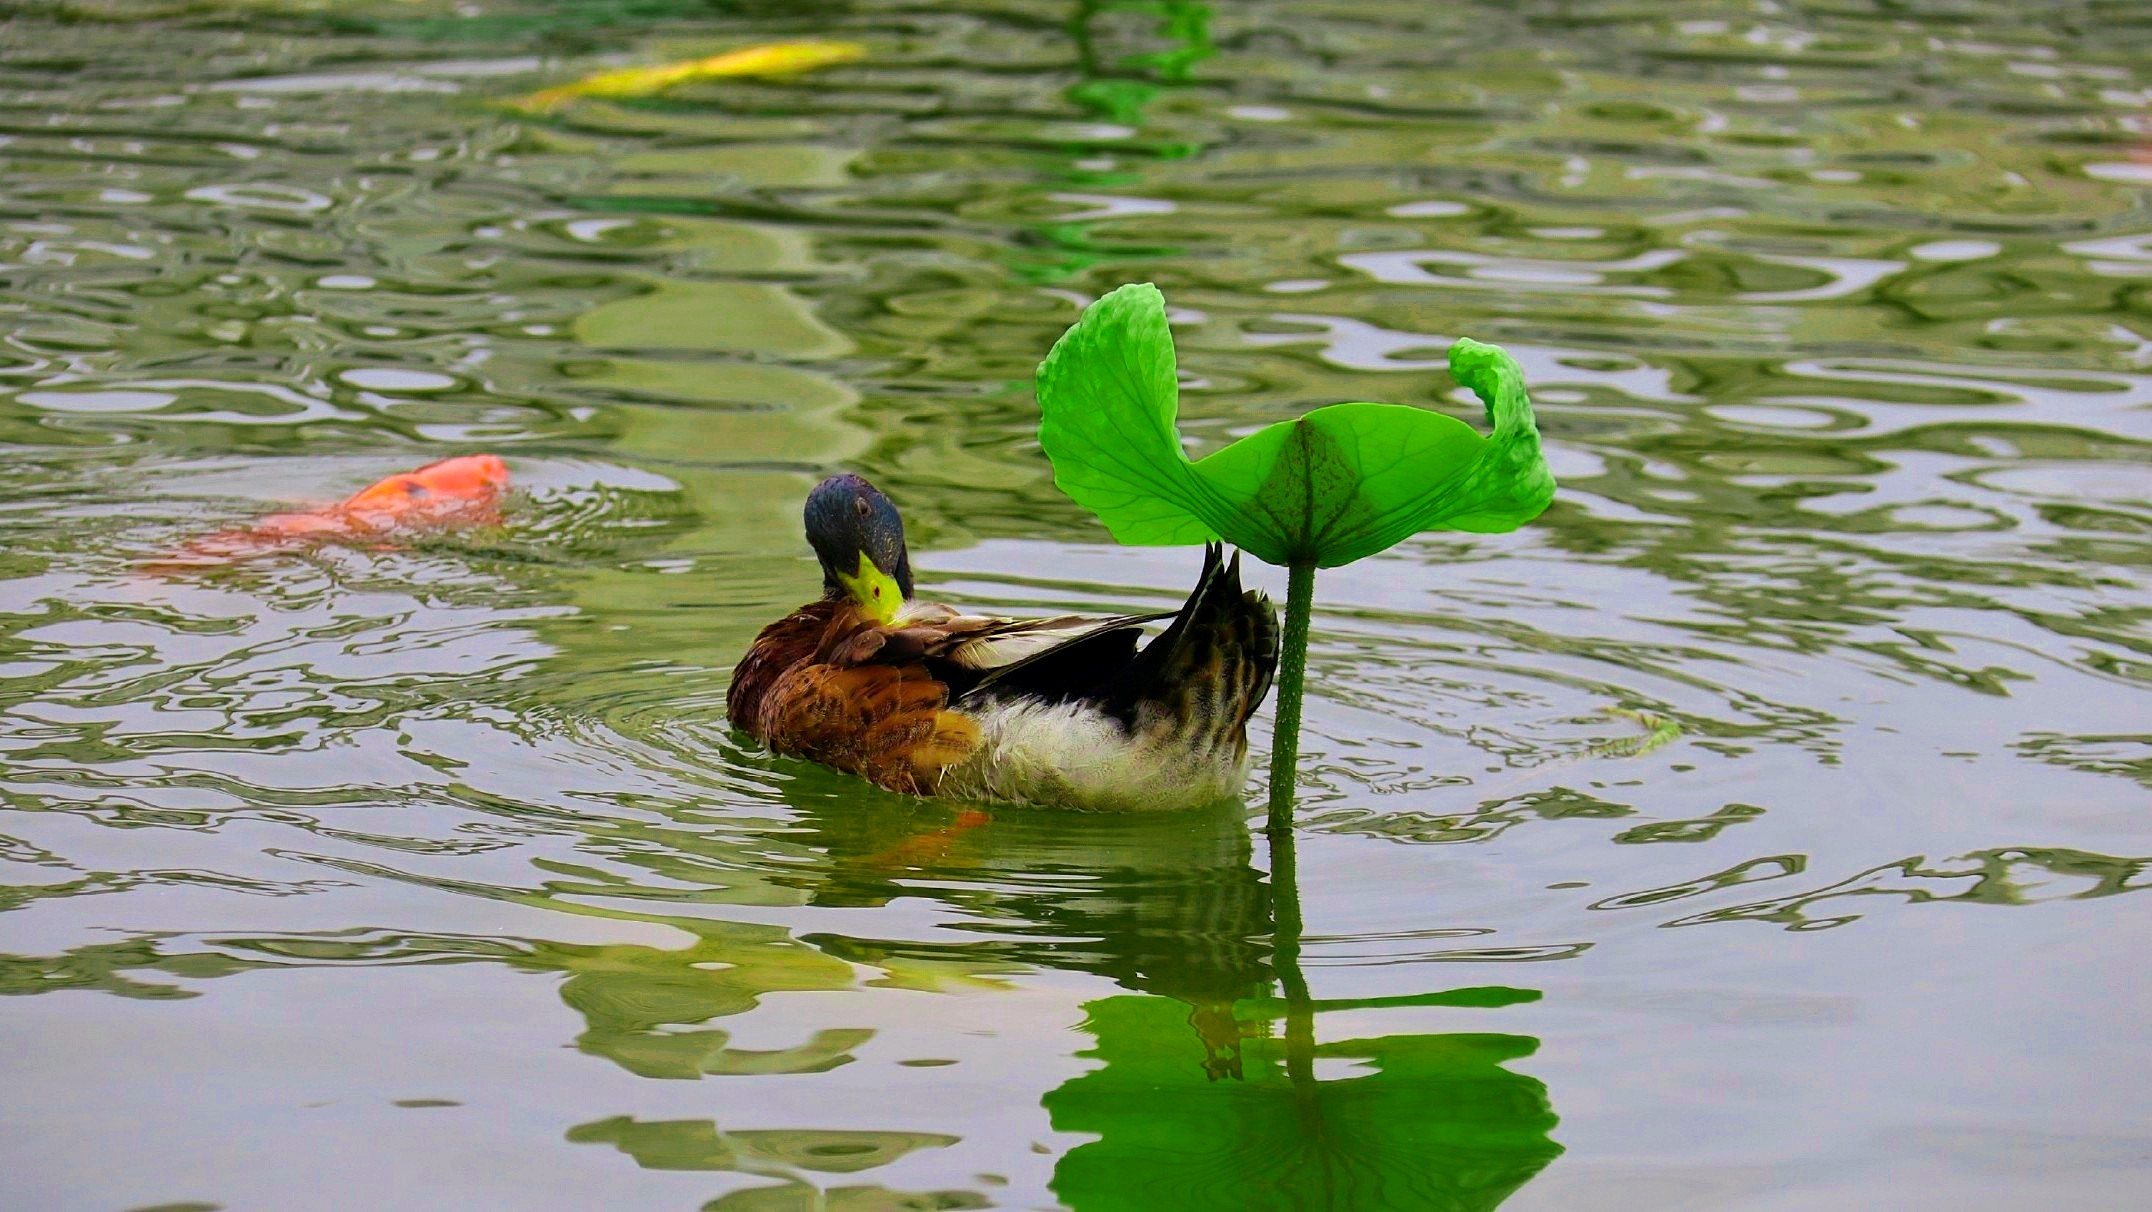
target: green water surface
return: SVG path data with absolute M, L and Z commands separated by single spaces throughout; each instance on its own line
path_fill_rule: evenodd
M 0 4 L 0 995 L 0 1208 L 1459 1211 L 2140 1208 L 2152 1176 L 2150 919 L 2152 712 L 2152 11 L 2139 3 L 1004 0 L 16 0 Z M 1036 441 L 1031 369 L 1089 298 L 1127 280 L 1156 280 L 1172 302 L 1195 454 L 1317 404 L 1373 398 L 1476 415 L 1442 368 L 1453 337 L 1500 341 L 1523 361 L 1561 494 L 1539 523 L 1509 536 L 1427 535 L 1320 581 L 1295 852 L 1273 852 L 1240 808 L 1122 819 L 915 801 L 741 743 L 722 719 L 727 674 L 754 631 L 818 589 L 797 509 L 820 475 L 861 470 L 906 511 L 923 594 L 987 610 L 1122 612 L 1175 605 L 1198 566 L 1194 549 L 1121 549 L 1054 489 Z M 502 453 L 517 482 L 503 524 L 393 544 L 326 546 L 178 576 L 145 567 L 187 542 L 441 456 Z M 708 82 L 533 116 L 497 103 L 586 73 L 780 38 L 855 39 L 869 57 L 792 80 Z

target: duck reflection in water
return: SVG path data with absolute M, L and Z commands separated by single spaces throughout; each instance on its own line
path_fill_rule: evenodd
M 1079 1212 L 1186 1205 L 1186 1209 L 1493 1209 L 1561 1153 L 1544 1085 L 1504 1066 L 1537 1050 L 1533 1037 L 1472 1031 L 1365 1036 L 1368 1024 L 1392 1013 L 1478 1016 L 1540 995 L 1498 985 L 1353 1000 L 1324 1000 L 1301 973 L 1298 892 L 1291 846 L 1273 847 L 1265 875 L 1239 804 L 1171 814 L 1102 815 L 964 805 L 883 794 L 833 772 L 806 768 L 776 784 L 791 811 L 784 823 L 741 834 L 660 827 L 619 852 L 680 881 L 693 874 L 706 900 L 721 869 L 742 881 L 723 894 L 746 903 L 875 909 L 899 900 L 937 901 L 935 939 L 867 938 L 888 914 L 856 914 L 858 932 L 794 935 L 776 926 L 666 917 L 703 940 L 685 953 L 616 946 L 558 957 L 572 976 L 562 994 L 589 1019 L 580 1046 L 646 1076 L 813 1073 L 848 1063 L 866 1031 L 827 1031 L 782 1052 L 741 1051 L 709 1020 L 744 1011 L 774 991 L 852 988 L 856 964 L 883 969 L 891 983 L 918 984 L 1055 969 L 1093 974 L 1119 988 L 1084 1004 L 1087 1071 L 1042 1094 L 1053 1127 L 1095 1137 L 1059 1158 L 1051 1181 L 1058 1200 Z M 704 1121 L 638 1121 L 616 1117 L 577 1126 L 570 1139 L 613 1145 L 648 1167 L 752 1170 L 783 1177 L 795 1195 L 814 1182 L 770 1142 Z M 912 1133 L 899 1140 L 871 1133 L 844 1147 L 929 1148 L 949 1142 Z M 1317 1020 L 1344 1008 L 1360 1038 L 1322 1040 Z
M 1098 974 L 1133 992 L 1154 994 L 1186 1004 L 1193 1056 L 1210 1079 L 1241 1077 L 1244 1024 L 1234 1016 L 1234 1003 L 1267 995 L 1273 987 L 1271 889 L 1254 865 L 1252 840 L 1238 803 L 1170 814 L 1082 815 L 1047 810 L 958 808 L 875 797 L 800 807 L 830 865 L 815 876 L 809 903 L 863 908 L 925 891 L 964 911 L 970 919 L 956 927 L 979 937 L 954 944 L 812 936 L 805 940 L 841 958 L 869 964 L 908 960 L 1015 967 L 1031 965 Z
M 1061 1158 L 1052 1184 L 1059 1199 L 1080 1212 L 1172 1206 L 1194 1209 L 1494 1209 L 1562 1152 L 1549 1135 L 1556 1120 L 1541 1082 L 1503 1067 L 1537 1050 L 1531 1036 L 1477 1032 L 1397 1035 L 1319 1042 L 1316 1019 L 1326 1010 L 1492 1009 L 1539 1000 L 1538 992 L 1493 985 L 1350 1001 L 1315 998 L 1301 971 L 1297 876 L 1290 843 L 1273 850 L 1270 877 L 1255 868 L 1253 841 L 1238 804 L 1181 814 L 1118 817 L 894 802 L 809 804 L 795 800 L 827 860 L 808 895 L 818 905 L 874 906 L 899 896 L 930 895 L 964 912 L 977 941 L 949 944 L 810 937 L 818 949 L 869 965 L 908 961 L 1050 967 L 1102 975 L 1126 991 L 1086 1003 L 1087 1056 L 1099 1065 L 1043 1095 L 1055 1128 L 1098 1136 Z

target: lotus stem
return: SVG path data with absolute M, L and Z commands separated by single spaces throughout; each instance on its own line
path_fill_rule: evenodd
M 1265 830 L 1273 841 L 1290 834 L 1296 781 L 1307 641 L 1312 610 L 1315 567 L 1311 561 L 1289 564 L 1288 594 L 1277 682 L 1277 704 L 1269 778 L 1268 822 Z
M 1297 884 L 1296 840 L 1289 828 L 1283 833 L 1270 835 L 1270 876 L 1274 928 L 1272 963 L 1286 1006 L 1286 1072 L 1301 1103 L 1312 1101 L 1314 1090 L 1314 1002 L 1300 963 L 1303 927 Z

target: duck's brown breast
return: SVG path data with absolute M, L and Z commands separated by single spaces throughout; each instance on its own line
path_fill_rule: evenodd
M 964 713 L 947 710 L 950 690 L 919 661 L 846 660 L 861 625 L 841 603 L 817 601 L 765 629 L 737 667 L 728 697 L 728 716 L 734 724 L 776 752 L 801 756 L 866 778 L 886 788 L 911 794 L 934 795 L 943 770 L 967 756 L 978 740 L 978 730 Z

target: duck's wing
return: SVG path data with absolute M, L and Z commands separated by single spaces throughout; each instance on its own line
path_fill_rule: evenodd
M 940 656 L 988 678 L 1006 676 L 1030 664 L 1077 645 L 1098 644 L 1108 638 L 1133 644 L 1143 624 L 1172 617 L 1172 612 L 1098 618 L 1071 616 L 1030 620 L 987 619 L 992 625 L 971 634 L 951 636 L 953 641 Z
M 1015 622 L 971 638 L 951 648 L 950 661 L 973 674 L 972 681 L 959 692 L 962 697 L 1029 698 L 1055 703 L 1090 697 L 1135 659 L 1144 624 L 1173 617 L 1171 612 L 1097 618 L 1069 617 Z
M 1125 668 L 1134 658 L 1143 624 L 1171 617 L 1171 612 L 1101 617 L 1066 616 L 1040 619 L 1015 619 L 961 614 L 945 606 L 922 604 L 911 608 L 893 625 L 855 629 L 825 646 L 818 658 L 835 666 L 917 665 L 948 686 L 952 701 L 989 691 L 998 696 L 1032 696 L 1057 702 L 1088 694 Z

